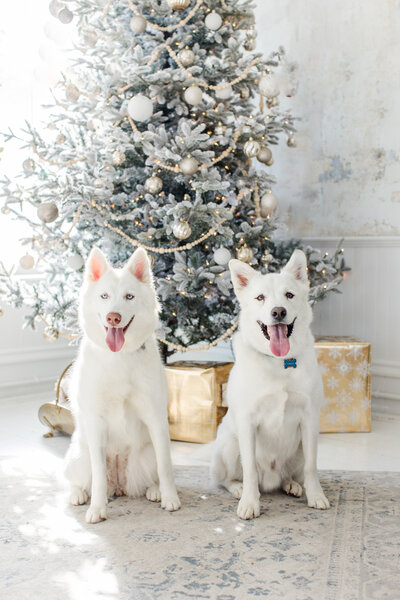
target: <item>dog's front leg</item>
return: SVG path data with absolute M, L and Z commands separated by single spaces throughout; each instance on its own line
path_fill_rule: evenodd
M 161 420 L 160 415 L 152 414 L 147 420 L 146 424 L 148 428 L 156 456 L 157 467 L 161 496 L 161 507 L 169 511 L 174 511 L 179 509 L 181 505 L 177 492 L 174 480 L 170 449 L 170 442 L 167 418 Z
M 260 504 L 259 500 L 260 494 L 259 490 L 255 448 L 255 427 L 249 422 L 248 418 L 244 419 L 239 418 L 237 424 L 239 447 L 243 473 L 243 489 L 237 512 L 238 516 L 243 519 L 251 519 L 260 516 Z
M 107 501 L 107 480 L 106 457 L 106 433 L 105 428 L 101 419 L 94 419 L 90 416 L 86 424 L 87 438 L 91 464 L 92 476 L 91 501 L 90 506 L 86 513 L 86 521 L 89 523 L 96 523 L 107 518 L 106 509 Z
M 306 414 L 301 424 L 302 445 L 304 454 L 304 485 L 308 502 L 308 506 L 319 509 L 326 509 L 330 507 L 329 502 L 324 493 L 320 484 L 317 469 L 317 455 L 318 433 L 318 423 L 311 416 Z

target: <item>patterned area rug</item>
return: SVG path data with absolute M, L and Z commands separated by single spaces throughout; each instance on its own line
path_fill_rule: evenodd
M 400 523 L 400 475 L 395 473 L 323 472 L 320 478 L 333 507 L 327 512 L 308 509 L 303 498 L 297 499 L 278 493 L 262 497 L 262 517 L 249 522 L 239 520 L 235 512 L 237 503 L 225 491 L 212 488 L 205 467 L 177 467 L 176 472 L 183 508 L 172 515 L 145 500 L 116 499 L 109 503 L 109 519 L 101 524 L 87 525 L 84 520 L 85 507 L 66 507 L 64 491 L 45 472 L 28 478 L 9 460 L 3 462 L 2 484 L 0 491 L 2 559 L 0 563 L 0 597 L 15 600 L 163 600 L 200 599 L 231 600 L 253 598 L 296 600 L 344 600 L 373 599 L 398 600 L 400 596 L 399 555 Z

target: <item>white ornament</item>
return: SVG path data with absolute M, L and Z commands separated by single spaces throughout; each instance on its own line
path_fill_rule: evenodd
M 213 256 L 215 263 L 222 266 L 227 264 L 230 260 L 231 258 L 231 254 L 229 250 L 223 247 L 220 248 L 219 248 L 214 252 Z
M 187 88 L 184 93 L 184 98 L 187 103 L 191 105 L 195 106 L 201 103 L 203 97 L 203 93 L 200 87 L 194 85 Z
M 272 98 L 278 96 L 280 92 L 277 79 L 272 73 L 267 73 L 262 76 L 259 85 L 260 93 L 264 96 L 268 98 Z
M 243 262 L 249 263 L 252 261 L 253 257 L 253 252 L 250 247 L 245 246 L 238 249 L 237 254 L 237 258 Z
M 126 157 L 124 153 L 118 150 L 117 150 L 113 152 L 112 157 L 112 161 L 114 165 L 119 165 L 125 162 Z
M 163 182 L 161 178 L 157 176 L 153 176 L 146 180 L 145 184 L 145 188 L 148 193 L 152 194 L 156 194 L 160 192 L 163 188 Z
M 244 153 L 250 158 L 256 156 L 257 156 L 258 152 L 260 151 L 261 147 L 260 143 L 256 140 L 250 139 L 244 144 L 243 149 Z
M 213 31 L 217 30 L 221 27 L 222 23 L 222 19 L 220 15 L 219 14 L 215 12 L 211 12 L 206 16 L 205 20 L 205 24 L 207 28 Z
M 270 191 L 262 195 L 260 202 L 261 214 L 263 217 L 267 217 L 269 215 L 277 208 L 278 204 L 278 200 L 276 196 Z
M 49 5 L 49 10 L 52 16 L 58 18 L 58 16 L 61 10 L 65 8 L 65 5 L 57 0 L 52 0 Z
M 133 32 L 137 34 L 141 34 L 142 33 L 146 30 L 147 24 L 147 23 L 146 19 L 142 16 L 138 15 L 131 18 L 130 23 L 130 27 Z
M 66 139 L 65 135 L 61 133 L 59 133 L 56 139 L 56 143 L 61 145 L 65 143 Z
M 188 67 L 192 65 L 193 64 L 195 59 L 195 55 L 193 51 L 189 48 L 185 48 L 178 53 L 178 58 L 184 67 Z
M 66 98 L 69 102 L 75 102 L 79 99 L 80 93 L 79 89 L 73 84 L 69 84 L 66 88 L 65 94 Z
M 186 175 L 193 175 L 197 170 L 199 165 L 198 161 L 194 158 L 189 156 L 187 157 L 186 157 L 180 161 L 179 166 L 182 172 Z
M 23 169 L 26 174 L 31 174 L 34 172 L 35 168 L 35 162 L 31 159 L 26 159 L 22 164 Z
M 259 151 L 256 156 L 257 156 L 257 160 L 262 163 L 270 166 L 273 162 L 272 154 L 271 150 L 267 147 L 261 147 Z
M 287 140 L 287 146 L 290 147 L 296 147 L 297 145 L 296 139 L 292 136 L 290 136 Z
M 79 254 L 72 254 L 72 255 L 68 257 L 67 261 L 70 268 L 77 271 L 83 266 L 84 262 L 83 257 Z
M 261 262 L 266 266 L 268 266 L 273 259 L 273 257 L 269 252 L 268 250 L 265 250 L 261 257 Z
M 174 236 L 178 239 L 181 240 L 187 239 L 191 234 L 191 228 L 188 222 L 184 221 L 177 221 L 179 222 L 175 222 L 172 228 Z
M 220 99 L 227 99 L 231 97 L 233 92 L 231 85 L 226 86 L 226 87 L 219 89 L 216 90 L 216 97 Z
M 49 223 L 54 222 L 57 218 L 59 214 L 58 208 L 55 203 L 51 202 L 45 202 L 40 204 L 37 210 L 38 218 L 45 223 Z
M 174 10 L 182 10 L 186 9 L 189 5 L 190 4 L 190 0 L 167 0 L 168 5 Z
M 25 255 L 21 257 L 19 262 L 21 267 L 26 270 L 28 270 L 32 269 L 35 263 L 34 258 L 30 255 L 27 252 Z
M 69 9 L 65 7 L 58 14 L 58 18 L 62 24 L 69 24 L 73 19 L 73 14 Z
M 278 106 L 279 104 L 279 100 L 277 96 L 267 99 L 266 103 L 268 108 L 272 108 Z
M 90 47 L 94 47 L 97 43 L 98 39 L 97 33 L 93 30 L 92 29 L 88 29 L 83 32 L 83 39 L 85 44 Z
M 133 120 L 138 121 L 146 121 L 152 116 L 153 112 L 153 104 L 151 99 L 146 96 L 140 94 L 135 96 L 129 100 L 127 109 L 129 114 Z
M 250 95 L 250 91 L 248 87 L 246 86 L 244 86 L 240 88 L 240 96 L 242 100 L 246 100 L 248 99 Z
M 6 203 L 2 208 L 1 210 L 2 214 L 5 214 L 6 215 L 10 213 L 10 210 Z

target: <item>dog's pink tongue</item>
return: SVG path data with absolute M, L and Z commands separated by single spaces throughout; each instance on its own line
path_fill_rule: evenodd
M 287 325 L 281 324 L 276 325 L 272 325 L 268 326 L 268 334 L 270 338 L 270 348 L 272 352 L 275 356 L 285 356 L 288 354 L 290 347 L 290 343 L 288 337 L 287 338 L 288 330 Z
M 123 328 L 109 327 L 107 333 L 106 338 L 106 342 L 108 346 L 112 352 L 116 352 L 120 351 L 124 343 L 124 335 Z

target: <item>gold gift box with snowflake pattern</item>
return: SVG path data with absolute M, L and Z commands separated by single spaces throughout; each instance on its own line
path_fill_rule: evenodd
M 315 347 L 324 385 L 325 403 L 321 410 L 320 419 L 320 431 L 325 433 L 332 432 L 371 432 L 371 344 L 346 337 L 325 337 L 316 339 Z

